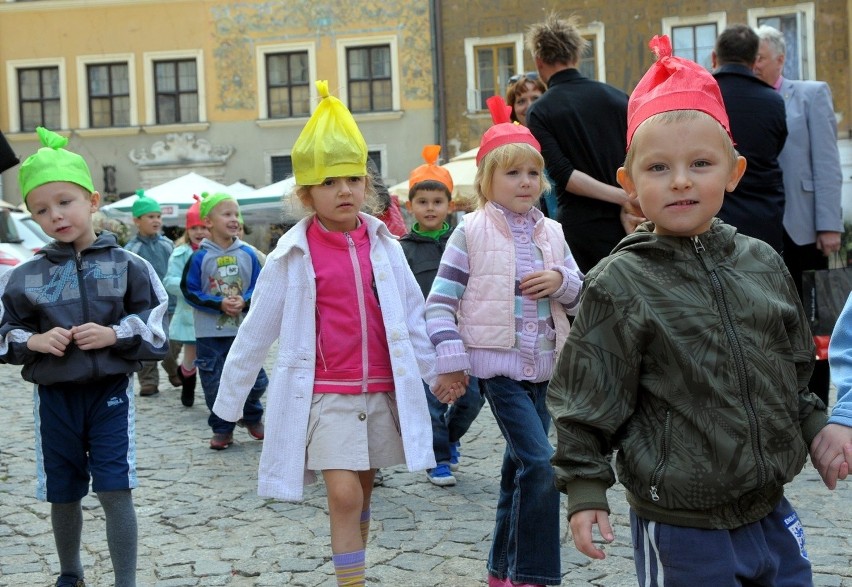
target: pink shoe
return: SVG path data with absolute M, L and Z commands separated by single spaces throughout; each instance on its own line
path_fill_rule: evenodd
M 488 587 L 512 587 L 512 584 L 508 577 L 505 579 L 500 579 L 494 576 L 489 573 L 488 576 Z

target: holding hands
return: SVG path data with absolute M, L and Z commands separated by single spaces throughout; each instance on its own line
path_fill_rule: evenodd
M 443 403 L 448 404 L 453 402 L 464 395 L 470 378 L 462 371 L 439 374 L 433 392 L 436 398 Z
M 228 296 L 221 301 L 221 308 L 222 312 L 230 316 L 234 317 L 240 314 L 245 306 L 245 302 L 241 296 Z
M 836 488 L 837 480 L 845 480 L 852 468 L 852 428 L 837 424 L 827 424 L 817 435 L 811 445 L 810 455 L 814 466 L 819 473 L 828 489 L 832 490 Z

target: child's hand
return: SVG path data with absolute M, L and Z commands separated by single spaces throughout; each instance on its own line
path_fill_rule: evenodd
M 610 524 L 608 515 L 605 510 L 583 510 L 574 513 L 570 518 L 569 522 L 574 543 L 577 550 L 591 558 L 602 560 L 606 556 L 603 550 L 595 547 L 592 541 L 592 528 L 596 523 L 602 536 L 608 543 L 614 541 L 614 535 Z
M 835 490 L 837 479 L 844 480 L 852 468 L 852 428 L 837 424 L 827 424 L 817 435 L 812 443 L 810 452 L 813 464 L 821 476 L 827 488 L 831 490 Z
M 230 316 L 235 317 L 241 313 L 245 305 L 245 303 L 241 296 L 230 296 L 223 299 L 221 303 L 221 308 L 222 312 Z
M 547 297 L 556 292 L 562 284 L 563 276 L 560 272 L 553 270 L 546 270 L 531 273 L 523 277 L 520 282 L 520 288 L 522 295 L 534 299 L 538 299 Z
M 448 404 L 454 402 L 465 393 L 468 380 L 468 376 L 462 371 L 457 371 L 438 375 L 433 393 L 437 399 L 443 403 Z
M 85 324 L 73 327 L 71 331 L 74 341 L 81 350 L 93 350 L 108 347 L 114 345 L 117 339 L 115 331 L 110 326 L 105 326 L 90 322 Z
M 59 357 L 64 356 L 65 350 L 72 340 L 72 331 L 60 327 L 56 327 L 46 332 L 32 335 L 27 342 L 27 348 L 32 351 L 41 353 L 50 354 Z

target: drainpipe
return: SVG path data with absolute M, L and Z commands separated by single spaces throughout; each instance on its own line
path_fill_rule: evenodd
M 442 153 L 447 154 L 446 117 L 446 106 L 443 55 L 442 51 L 443 41 L 441 21 L 442 19 L 441 0 L 430 0 L 430 22 L 432 45 L 433 83 L 435 132 L 436 142 L 441 145 Z

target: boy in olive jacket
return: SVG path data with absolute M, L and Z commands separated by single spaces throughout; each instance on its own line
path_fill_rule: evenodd
M 811 443 L 826 421 L 824 404 L 806 388 L 815 361 L 812 337 L 795 288 L 780 256 L 769 246 L 714 218 L 726 193 L 735 188 L 747 164 L 734 150 L 724 105 L 716 81 L 698 64 L 673 56 L 667 36 L 650 42 L 660 58 L 635 89 L 628 108 L 628 157 L 617 175 L 621 185 L 649 219 L 587 274 L 578 313 L 548 389 L 548 405 L 559 435 L 553 462 L 558 489 L 568 494 L 568 515 L 576 548 L 594 559 L 605 555 L 591 543 L 592 528 L 596 524 L 606 541 L 613 540 L 605 491 L 616 481 L 609 459 L 616 448 L 618 477 L 626 489 L 639 585 L 809 585 L 812 581 L 802 526 L 782 489 L 803 467 Z

